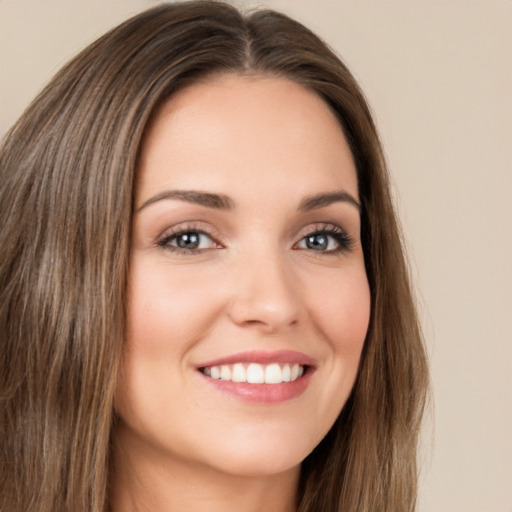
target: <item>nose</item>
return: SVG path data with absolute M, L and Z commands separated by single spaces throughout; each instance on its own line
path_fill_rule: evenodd
M 297 292 L 295 279 L 288 263 L 278 256 L 271 256 L 267 255 L 257 258 L 253 257 L 237 264 L 237 271 L 233 273 L 232 295 L 228 309 L 229 316 L 234 323 L 240 326 L 248 327 L 258 330 L 264 334 L 274 334 L 287 329 L 298 323 L 300 314 L 300 298 Z

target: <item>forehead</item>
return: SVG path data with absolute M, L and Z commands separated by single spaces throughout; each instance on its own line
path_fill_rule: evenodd
M 170 98 L 157 112 L 148 128 L 141 152 L 138 192 L 144 194 L 157 193 L 158 189 L 167 186 L 225 191 L 236 183 L 247 183 L 255 194 L 260 188 L 262 193 L 273 185 L 303 188 L 304 195 L 309 195 L 311 186 L 320 189 L 345 188 L 357 197 L 357 178 L 351 152 L 338 120 L 324 101 L 315 93 L 298 84 L 282 78 L 255 76 L 221 75 L 209 81 L 191 85 Z

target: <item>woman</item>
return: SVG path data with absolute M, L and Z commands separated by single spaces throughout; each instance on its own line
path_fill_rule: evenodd
M 1 351 L 1 511 L 205 510 L 336 511 L 414 511 L 417 487 L 416 448 L 427 383 L 427 367 L 379 141 L 365 100 L 349 71 L 319 39 L 301 25 L 278 13 L 263 11 L 244 16 L 231 6 L 214 2 L 186 2 L 162 6 L 140 14 L 93 43 L 60 71 L 8 134 L 1 149 L 0 221 Z

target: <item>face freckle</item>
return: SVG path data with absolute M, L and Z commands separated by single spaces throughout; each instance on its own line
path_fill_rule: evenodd
M 191 464 L 231 475 L 271 475 L 295 470 L 333 425 L 353 386 L 369 321 L 370 299 L 361 243 L 357 179 L 353 158 L 338 121 L 321 98 L 301 86 L 281 78 L 224 76 L 185 88 L 161 107 L 149 128 L 142 150 L 136 195 L 128 302 L 126 348 L 116 396 L 116 408 L 119 416 L 118 443 L 141 458 L 176 466 Z

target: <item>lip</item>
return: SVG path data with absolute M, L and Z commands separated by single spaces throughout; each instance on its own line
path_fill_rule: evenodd
M 316 366 L 314 359 L 300 352 L 284 350 L 271 352 L 263 351 L 251 351 L 234 354 L 196 365 L 197 372 L 203 378 L 207 384 L 212 386 L 219 391 L 235 397 L 243 401 L 262 404 L 277 404 L 298 397 L 307 389 Z M 257 363 L 263 365 L 275 363 L 296 363 L 307 367 L 307 371 L 299 378 L 290 382 L 283 382 L 279 384 L 252 384 L 245 382 L 237 382 L 214 379 L 203 374 L 199 369 L 207 367 L 240 363 Z
M 224 357 L 209 361 L 196 365 L 196 369 L 207 367 L 222 365 L 241 363 L 256 363 L 264 365 L 274 363 L 296 363 L 304 366 L 315 367 L 315 360 L 312 358 L 300 352 L 287 350 L 282 350 L 278 351 L 247 351 L 234 354 Z

